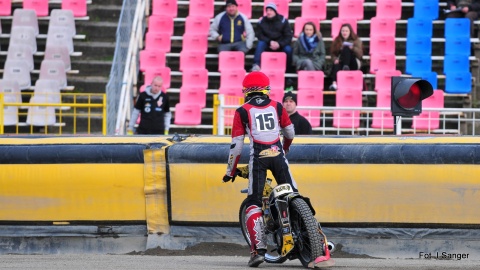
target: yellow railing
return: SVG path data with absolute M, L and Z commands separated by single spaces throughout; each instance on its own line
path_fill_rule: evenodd
M 15 94 L 0 93 L 0 134 L 44 134 L 57 135 L 68 134 L 81 135 L 99 134 L 106 135 L 106 94 L 64 93 L 60 94 L 60 99 L 64 102 L 51 102 L 53 96 L 42 94 L 43 99 L 38 99 L 34 102 L 29 103 L 19 102 Z M 33 93 L 26 93 L 22 92 L 21 95 L 26 96 L 25 100 L 29 100 Z

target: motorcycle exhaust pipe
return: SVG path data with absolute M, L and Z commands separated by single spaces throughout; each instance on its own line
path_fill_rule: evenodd
M 329 248 L 330 253 L 333 253 L 335 250 L 335 244 L 333 242 L 329 241 L 327 243 L 328 250 Z

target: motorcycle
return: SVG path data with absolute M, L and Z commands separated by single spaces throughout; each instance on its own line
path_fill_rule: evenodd
M 283 184 L 272 187 L 272 179 L 267 178 L 262 197 L 262 206 L 268 250 L 265 256 L 265 262 L 270 263 L 279 264 L 289 260 L 299 259 L 303 266 L 309 268 L 334 266 L 334 261 L 330 256 L 333 251 L 335 246 L 333 242 L 329 242 L 320 225 L 314 217 L 315 211 L 310 202 L 309 198 L 303 196 L 297 192 L 293 192 L 292 187 L 288 184 Z M 246 224 L 246 204 L 247 200 L 245 199 L 240 206 L 239 217 L 242 233 L 248 245 L 251 245 L 250 237 Z M 237 175 L 243 178 L 248 178 L 248 166 L 237 168 Z M 240 193 L 248 193 L 248 189 L 242 189 Z

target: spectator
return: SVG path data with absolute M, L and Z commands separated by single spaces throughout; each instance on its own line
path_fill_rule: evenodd
M 351 25 L 347 23 L 342 25 L 340 30 L 337 36 L 333 41 L 331 47 L 331 57 L 333 64 L 331 72 L 332 83 L 329 89 L 332 90 L 336 90 L 337 88 L 336 80 L 337 72 L 341 70 L 356 70 L 360 69 L 361 65 L 361 61 L 363 57 L 363 47 L 361 41 L 353 30 Z
M 133 135 L 134 126 L 140 114 L 140 122 L 136 132 L 138 134 L 163 134 L 167 135 L 170 126 L 171 116 L 169 101 L 168 95 L 163 91 L 163 80 L 159 75 L 152 80 L 151 85 L 146 87 L 145 91 L 139 94 L 135 103 L 134 107 L 127 130 L 127 135 Z
M 252 47 L 255 36 L 254 30 L 250 22 L 246 16 L 238 11 L 238 3 L 234 0 L 227 0 L 226 3 L 225 10 L 216 16 L 210 26 L 210 36 L 219 42 L 218 52 L 225 51 L 241 51 L 246 54 Z
M 258 41 L 254 56 L 254 63 L 252 67 L 252 71 L 256 71 L 260 70 L 261 54 L 265 51 L 282 51 L 286 53 L 287 57 L 287 72 L 291 71 L 292 51 L 291 43 L 293 35 L 292 30 L 287 19 L 283 16 L 277 13 L 277 7 L 275 3 L 271 2 L 265 8 L 266 16 L 261 17 L 257 25 L 256 34 Z
M 325 62 L 325 47 L 323 39 L 321 33 L 317 30 L 315 25 L 311 22 L 306 22 L 303 29 L 293 47 L 293 53 L 292 60 L 297 70 L 322 70 Z
M 474 21 L 479 18 L 480 10 L 480 0 L 452 0 L 454 1 L 448 0 L 447 4 L 449 12 L 445 13 L 446 18 L 467 18 L 471 20 L 470 29 L 471 36 L 473 36 L 474 30 Z
M 286 92 L 283 98 L 283 106 L 288 114 L 291 121 L 294 126 L 295 135 L 307 135 L 312 134 L 312 129 L 311 125 L 307 119 L 298 113 L 296 109 L 297 105 L 297 95 L 291 92 Z

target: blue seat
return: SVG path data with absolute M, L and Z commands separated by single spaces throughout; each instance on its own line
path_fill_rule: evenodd
M 432 53 L 432 42 L 430 37 L 426 36 L 412 36 L 408 38 L 407 37 L 406 48 L 406 53 L 407 55 L 414 54 L 422 54 L 431 55 Z
M 418 36 L 425 36 L 432 37 L 433 33 L 433 25 L 432 20 L 423 18 L 417 18 L 413 17 L 415 18 L 409 18 L 407 21 L 407 40 L 409 37 Z
M 466 93 L 464 94 L 470 93 L 472 88 L 471 77 L 471 73 L 469 72 L 450 72 L 446 77 L 445 88 L 445 92 L 448 93 Z
M 466 37 L 470 38 L 470 19 L 466 18 L 449 18 L 445 19 L 445 31 L 444 35 L 446 38 L 451 37 Z
M 432 69 L 432 62 L 431 55 L 419 54 L 410 54 L 412 55 L 407 55 L 406 60 L 406 65 L 405 72 L 406 74 L 410 74 L 420 72 L 431 71 Z
M 460 36 L 458 37 L 454 36 L 452 37 L 446 37 L 445 40 L 445 54 L 448 55 L 454 54 L 459 55 L 465 55 L 469 56 L 471 52 L 471 48 L 470 37 L 468 36 Z
M 414 17 L 417 18 L 422 18 L 431 20 L 435 20 L 438 18 L 439 12 L 439 0 L 415 0 L 414 3 Z
M 467 55 L 445 55 L 444 62 L 444 68 L 443 70 L 444 74 L 448 74 L 451 72 L 470 72 L 470 67 L 469 56 Z
M 417 71 L 413 73 L 412 72 L 412 77 L 419 77 L 423 79 L 423 80 L 427 80 L 432 86 L 433 90 L 437 89 L 438 86 L 438 82 L 437 73 L 433 71 Z

